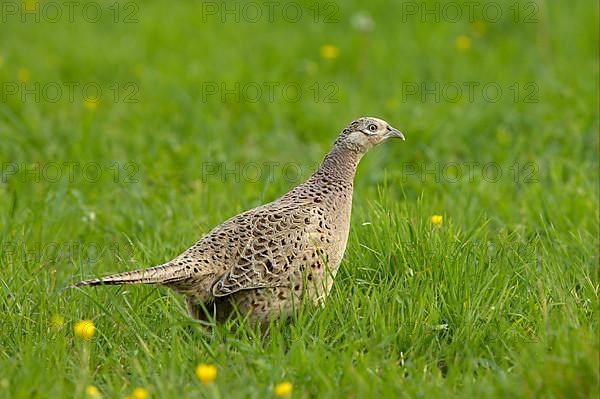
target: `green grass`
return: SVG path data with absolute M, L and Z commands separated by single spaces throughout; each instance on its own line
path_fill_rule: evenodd
M 510 2 L 499 3 L 504 15 L 498 22 L 471 23 L 466 15 L 456 23 L 424 21 L 406 15 L 400 2 L 340 2 L 334 23 L 314 23 L 310 1 L 302 5 L 305 17 L 292 24 L 276 13 L 275 21 L 239 22 L 203 15 L 202 4 L 140 2 L 135 24 L 114 23 L 109 1 L 102 1 L 103 17 L 97 24 L 84 21 L 78 8 L 73 22 L 50 23 L 6 15 L 0 26 L 0 78 L 3 96 L 0 106 L 0 244 L 0 398 L 84 397 L 85 385 L 95 384 L 106 397 L 125 397 L 137 386 L 148 388 L 153 398 L 183 397 L 268 398 L 279 381 L 293 382 L 295 398 L 444 397 L 595 397 L 600 388 L 598 326 L 599 167 L 598 156 L 598 3 L 538 1 L 535 23 L 515 22 Z M 383 117 L 405 132 L 408 141 L 388 143 L 365 156 L 356 179 L 352 227 L 346 255 L 325 308 L 306 307 L 289 323 L 274 324 L 265 338 L 248 326 L 220 325 L 210 332 L 188 319 L 182 299 L 164 289 L 140 287 L 63 290 L 81 278 L 161 263 L 179 254 L 219 222 L 243 210 L 274 199 L 310 175 L 339 132 L 351 119 L 370 114 Z M 55 102 L 7 94 L 27 69 L 28 85 L 71 82 L 99 84 L 104 94 L 95 110 L 86 108 L 79 89 L 71 101 L 65 93 Z M 207 84 L 239 85 L 296 82 L 304 91 L 296 103 L 277 91 L 272 102 L 264 92 L 258 102 L 202 93 Z M 407 84 L 447 87 L 453 82 L 495 83 L 504 90 L 501 99 L 491 103 L 477 90 L 472 101 L 407 94 Z M 213 388 L 202 386 L 193 373 L 200 361 L 218 366 L 218 377 Z M 79 342 L 72 333 L 75 321 L 92 318 L 98 330 L 91 343 Z M 375 25 L 370 33 L 354 29 L 349 22 L 360 10 L 369 12 Z M 263 175 L 212 173 L 219 167 L 245 169 L 254 162 L 262 166 Z M 321 59 L 320 47 L 326 43 L 340 48 L 338 59 Z M 454 42 L 461 34 L 472 38 L 471 49 L 459 51 Z M 467 163 L 477 163 L 471 177 L 453 175 L 453 162 L 465 173 Z M 503 172 L 496 182 L 483 172 L 489 163 Z M 429 219 L 434 214 L 444 215 L 443 225 L 434 228 Z M 52 315 L 64 316 L 63 328 L 52 328 Z M 97 181 L 92 178 L 95 164 L 104 172 Z M 295 173 L 285 176 L 285 166 L 292 161 Z M 324 101 L 333 86 L 336 102 Z M 133 89 L 135 104 L 122 101 Z M 66 162 L 77 162 L 72 179 Z M 129 10 L 121 3 L 120 21 Z M 270 177 L 265 162 L 275 163 Z M 63 176 L 53 180 L 57 164 Z M 533 102 L 524 101 L 534 91 Z

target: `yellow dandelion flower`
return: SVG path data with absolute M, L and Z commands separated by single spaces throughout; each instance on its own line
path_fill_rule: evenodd
M 85 341 L 90 341 L 95 333 L 95 326 L 93 320 L 81 320 L 76 323 L 74 327 L 74 332 L 76 337 L 81 339 Z
M 289 382 L 282 382 L 277 384 L 274 388 L 274 392 L 277 397 L 282 398 L 287 398 L 291 397 L 293 391 L 293 387 L 291 383 Z
M 97 387 L 93 385 L 87 385 L 85 389 L 86 398 L 91 399 L 98 399 L 102 398 L 102 394 L 101 393 Z
M 200 364 L 195 368 L 195 373 L 198 379 L 204 384 L 211 384 L 215 379 L 217 375 L 217 369 L 215 365 L 209 364 Z
M 330 60 L 334 60 L 338 57 L 340 52 L 339 48 L 334 45 L 330 44 L 327 44 L 320 47 L 320 54 L 323 59 Z
M 50 325 L 53 330 L 57 331 L 61 329 L 63 329 L 62 328 L 64 324 L 64 317 L 59 314 L 55 314 L 51 317 L 50 321 Z
M 431 223 L 436 226 L 438 226 L 442 224 L 443 220 L 443 216 L 439 215 L 432 215 L 431 218 Z
M 95 98 L 86 98 L 84 101 L 84 107 L 89 110 L 93 110 L 97 108 L 99 101 Z
M 17 80 L 22 83 L 26 83 L 29 81 L 30 77 L 30 71 L 25 68 L 19 68 L 17 72 Z
M 144 388 L 138 387 L 133 390 L 132 395 L 131 394 L 132 399 L 148 399 L 150 396 L 150 394 L 148 390 Z
M 456 38 L 456 39 L 455 43 L 456 47 L 459 51 L 465 52 L 471 49 L 472 43 L 471 38 L 465 35 L 461 35 Z

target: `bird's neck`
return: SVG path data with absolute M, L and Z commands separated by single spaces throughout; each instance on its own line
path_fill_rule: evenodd
M 326 156 L 317 171 L 306 181 L 282 197 L 282 201 L 291 200 L 308 200 L 316 202 L 323 202 L 325 197 L 325 202 L 342 196 L 346 200 L 348 204 L 351 204 L 354 176 L 362 154 L 342 145 L 335 144 L 333 148 Z
M 358 164 L 363 154 L 358 152 L 343 145 L 336 144 L 326 156 L 318 169 L 311 178 L 312 179 L 322 180 L 323 178 L 353 183 Z

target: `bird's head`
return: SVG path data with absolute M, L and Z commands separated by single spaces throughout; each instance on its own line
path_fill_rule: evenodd
M 373 117 L 362 117 L 349 124 L 342 132 L 334 144 L 337 146 L 344 146 L 362 154 L 389 138 L 397 138 L 405 140 L 403 133 L 391 126 L 386 121 Z

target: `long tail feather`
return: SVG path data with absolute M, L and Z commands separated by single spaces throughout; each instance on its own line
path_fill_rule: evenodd
M 92 286 L 101 285 L 113 285 L 136 284 L 154 284 L 167 282 L 176 280 L 185 276 L 177 276 L 181 270 L 180 267 L 168 263 L 159 266 L 111 275 L 101 278 L 86 280 L 76 283 L 72 287 Z

